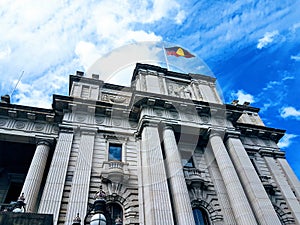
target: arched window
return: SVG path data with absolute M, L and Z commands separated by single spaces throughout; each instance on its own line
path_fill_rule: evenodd
M 208 225 L 210 224 L 209 221 L 207 213 L 203 208 L 196 208 L 192 210 L 194 211 L 193 212 L 195 223 L 197 225 Z
M 107 223 L 108 224 L 116 225 L 114 224 L 116 224 L 116 220 L 118 218 L 123 219 L 123 210 L 121 206 L 117 203 L 108 203 L 107 205 L 107 209 L 109 213 L 110 218 L 108 218 Z M 122 223 L 117 223 L 118 224 L 124 224 Z

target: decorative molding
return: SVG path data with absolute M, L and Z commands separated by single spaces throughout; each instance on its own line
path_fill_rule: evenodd
M 118 95 L 110 93 L 102 92 L 101 95 L 101 101 L 112 103 L 115 104 L 113 103 L 121 104 L 125 104 L 127 105 L 129 103 L 130 99 L 130 97 L 125 95 Z
M 9 119 L 2 119 L 1 117 L 0 122 L 0 126 L 5 126 L 8 120 Z
M 15 124 L 15 128 L 17 129 L 21 129 L 25 128 L 26 123 L 22 121 L 16 121 Z
M 285 152 L 278 150 L 280 149 L 266 148 L 260 148 L 259 150 L 259 154 L 264 157 L 282 158 L 285 158 Z
M 34 126 L 34 130 L 38 131 L 42 131 L 45 127 L 45 124 L 40 123 L 36 123 Z
M 104 116 L 96 116 L 95 119 L 96 124 L 98 124 L 99 125 L 104 123 L 106 117 Z

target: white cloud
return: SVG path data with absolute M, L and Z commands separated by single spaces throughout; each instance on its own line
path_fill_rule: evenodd
M 266 32 L 263 38 L 259 39 L 258 41 L 257 48 L 259 49 L 263 49 L 261 48 L 265 47 L 269 44 L 273 42 L 275 37 L 279 35 L 279 34 L 278 30 L 277 30 L 270 32 Z
M 290 134 L 285 134 L 281 140 L 279 141 L 278 146 L 280 148 L 285 148 L 289 147 L 292 142 L 292 139 L 296 138 L 297 136 L 298 138 L 298 135 Z
M 294 56 L 291 56 L 291 60 L 292 59 L 296 61 L 300 61 L 300 56 L 298 55 Z
M 96 61 L 100 56 L 101 55 L 94 44 L 89 42 L 81 41 L 77 43 L 75 50 L 76 55 L 79 57 L 79 60 L 81 64 L 85 69 L 85 70 L 90 66 L 92 62 Z
M 235 93 L 233 93 L 231 94 L 232 98 L 239 100 L 239 103 L 242 104 L 245 102 L 247 102 L 254 103 L 255 101 L 254 96 L 243 91 L 243 90 L 239 90 Z
M 8 46 L 7 46 L 3 48 L 0 48 L 0 60 L 6 59 L 11 53 L 11 48 Z
M 175 22 L 181 22 L 184 17 L 180 9 L 180 5 L 174 0 L 163 1 L 161 0 L 155 0 L 151 3 L 152 7 L 144 8 L 140 7 L 139 10 L 141 10 L 141 13 L 146 13 L 141 17 L 141 21 L 145 23 L 152 23 L 161 19 L 169 16 L 174 19 L 175 17 Z
M 179 11 L 175 18 L 175 20 L 177 24 L 182 24 L 182 23 L 186 17 L 186 15 L 185 11 L 181 10 L 182 11 Z
M 275 81 L 271 81 L 267 83 L 266 87 L 263 88 L 264 91 L 266 91 L 266 90 L 274 88 L 274 86 L 282 85 L 280 84 L 283 82 Z
M 285 118 L 290 117 L 294 118 L 298 120 L 300 120 L 300 110 L 298 110 L 293 107 L 285 107 L 281 109 L 281 113 L 280 114 L 282 118 Z
M 291 29 L 291 30 L 294 34 L 298 28 L 299 30 L 300 26 L 300 22 L 298 23 L 293 24 L 292 28 Z
M 149 41 L 157 41 L 163 38 L 150 30 L 145 30 L 135 24 L 148 24 L 156 22 L 164 18 L 177 23 L 182 22 L 185 16 L 177 0 L 164 1 L 156 0 L 152 2 L 141 1 L 138 5 L 135 1 L 125 1 L 121 0 L 113 1 L 108 0 L 96 1 L 87 1 L 83 0 L 67 1 L 54 0 L 46 4 L 42 1 L 38 2 L 31 0 L 21 1 L 1 0 L 0 5 L 1 24 L 0 29 L 0 74 L 1 92 L 10 92 L 13 86 L 13 80 L 19 79 L 20 71 L 25 71 L 22 81 L 13 99 L 18 97 L 17 104 L 28 104 L 34 106 L 44 106 L 44 102 L 49 102 L 54 90 L 67 89 L 67 83 L 58 84 L 58 80 L 64 79 L 69 76 L 70 71 L 86 69 L 99 57 L 116 48 L 132 42 Z M 56 79 L 48 79 L 49 73 Z M 35 97 L 41 104 L 34 102 Z M 27 98 L 32 100 L 24 100 Z

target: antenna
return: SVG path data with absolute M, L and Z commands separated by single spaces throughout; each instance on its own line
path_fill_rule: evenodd
M 12 96 L 18 85 L 24 73 L 24 72 L 23 70 L 13 90 L 10 96 L 12 99 Z

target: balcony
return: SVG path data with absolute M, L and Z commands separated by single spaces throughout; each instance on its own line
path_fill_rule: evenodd
M 190 186 L 195 187 L 199 187 L 202 189 L 207 189 L 209 182 L 206 177 L 205 172 L 206 171 L 202 171 L 196 168 L 184 168 L 183 170 L 187 185 Z
M 127 182 L 129 178 L 128 163 L 126 163 L 119 161 L 105 161 L 103 164 L 103 169 L 101 173 L 101 175 L 103 179 L 104 182 L 108 180 L 115 183 L 125 183 Z

